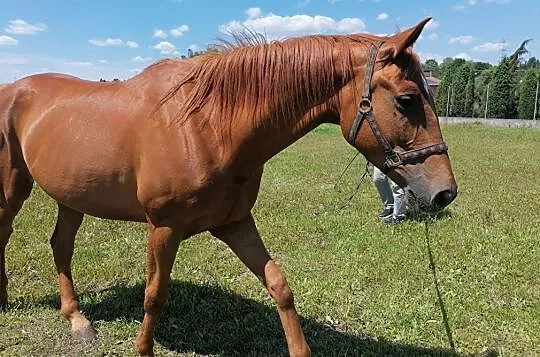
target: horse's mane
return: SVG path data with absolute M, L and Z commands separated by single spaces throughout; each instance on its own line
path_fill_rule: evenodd
M 189 94 L 179 108 L 177 119 L 182 122 L 205 106 L 211 110 L 213 115 L 220 118 L 233 118 L 241 114 L 253 117 L 268 116 L 275 120 L 286 118 L 297 118 L 305 113 L 307 103 L 322 102 L 329 92 L 354 79 L 353 64 L 353 48 L 365 48 L 365 54 L 370 46 L 389 39 L 367 34 L 341 35 L 316 35 L 269 42 L 260 35 L 254 34 L 244 34 L 235 37 L 235 42 L 223 42 L 211 52 L 198 58 L 193 68 L 181 81 L 171 88 L 161 100 L 159 106 L 165 104 L 172 98 L 186 85 L 190 84 Z M 334 58 L 336 49 L 340 53 L 343 78 L 336 78 Z M 419 61 L 412 60 L 408 65 L 410 71 L 416 73 Z

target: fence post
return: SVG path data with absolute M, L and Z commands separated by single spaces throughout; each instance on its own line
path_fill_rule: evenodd
M 536 120 L 537 110 L 538 101 L 539 83 L 540 81 L 537 80 L 536 90 L 535 99 L 535 104 L 534 109 L 533 120 Z
M 451 85 L 448 89 L 447 101 L 446 112 L 446 117 L 450 116 L 449 115 L 449 109 L 450 101 L 450 97 Z
M 489 89 L 490 83 L 487 84 L 486 93 L 486 101 L 484 117 L 486 120 L 487 116 L 488 107 L 489 95 Z

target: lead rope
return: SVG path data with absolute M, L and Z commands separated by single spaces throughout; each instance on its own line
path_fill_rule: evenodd
M 427 249 L 429 261 L 429 266 L 432 273 L 433 278 L 437 296 L 445 328 L 445 329 L 449 344 L 454 353 L 456 352 L 455 348 L 455 344 L 453 338 L 452 333 L 447 314 L 445 307 L 439 287 L 437 279 L 436 268 L 434 261 L 430 243 L 428 227 L 428 222 L 424 220 L 425 230 L 425 238 Z
M 357 185 L 350 196 L 344 204 L 340 206 L 338 210 L 342 210 L 347 207 L 358 192 L 360 187 L 364 181 L 366 177 L 370 175 L 369 170 L 369 163 L 370 162 L 366 161 L 365 168 L 363 174 L 361 175 Z M 358 151 L 349 162 L 343 171 L 339 176 L 334 185 L 334 189 L 340 193 L 339 185 L 340 181 L 355 159 L 359 156 L 360 152 Z

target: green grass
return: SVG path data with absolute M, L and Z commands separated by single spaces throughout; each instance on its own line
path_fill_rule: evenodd
M 410 221 L 392 229 L 375 218 L 381 207 L 374 187 L 366 181 L 350 205 L 341 210 L 363 169 L 362 159 L 345 176 L 338 192 L 333 184 L 353 153 L 335 126 L 319 128 L 270 161 L 265 170 L 261 192 L 253 213 L 267 246 L 288 277 L 310 346 L 316 356 L 454 355 L 449 348 L 429 266 L 422 223 Z M 540 257 L 538 247 L 540 236 L 540 130 L 491 128 L 476 125 L 443 127 L 460 193 L 443 217 L 430 224 L 430 236 L 440 288 L 459 355 L 486 354 L 506 356 L 540 355 Z M 60 316 L 55 271 L 48 239 L 55 225 L 55 203 L 40 190 L 35 189 L 16 220 L 14 233 L 7 249 L 10 309 L 0 314 L 0 355 L 130 355 L 142 316 L 145 256 L 145 225 L 86 218 L 77 238 L 73 271 L 83 310 L 100 333 L 96 343 L 82 344 L 70 340 L 68 323 Z M 225 246 L 204 233 L 181 244 L 172 276 L 171 294 L 156 335 L 156 352 L 161 355 L 282 356 L 287 351 L 276 311 L 261 285 Z

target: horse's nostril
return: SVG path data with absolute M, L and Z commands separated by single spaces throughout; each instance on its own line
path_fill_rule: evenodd
M 456 192 L 455 191 L 447 190 L 443 190 L 436 194 L 432 200 L 432 206 L 435 207 L 440 210 L 441 209 L 445 207 L 453 201 L 456 196 Z

